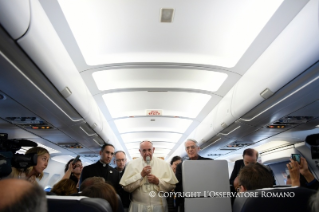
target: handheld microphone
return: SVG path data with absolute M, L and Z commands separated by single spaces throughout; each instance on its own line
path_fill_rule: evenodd
M 147 156 L 146 159 L 147 166 L 148 165 L 150 164 L 150 156 Z

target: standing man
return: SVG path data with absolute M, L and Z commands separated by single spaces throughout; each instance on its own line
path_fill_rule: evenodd
M 185 149 L 189 158 L 189 160 L 213 160 L 209 158 L 207 158 L 202 157 L 197 153 L 201 150 L 197 141 L 193 139 L 187 139 L 185 143 L 184 142 L 185 148 Z M 182 182 L 183 178 L 182 173 L 182 163 L 180 163 L 176 168 L 176 176 L 179 182 L 176 186 L 175 192 L 183 192 L 183 186 L 182 188 L 183 183 Z M 184 212 L 184 198 L 179 197 L 178 199 L 177 197 L 177 204 L 180 208 L 180 212 Z
M 126 161 L 127 161 L 125 152 L 120 150 L 120 151 L 115 152 L 114 155 L 115 156 L 114 163 L 116 165 L 115 169 L 116 168 L 120 174 L 120 179 L 123 175 L 125 170 Z
M 243 151 L 243 159 L 239 160 L 236 161 L 230 179 L 230 184 L 234 186 L 232 187 L 236 190 L 239 184 L 237 183 L 238 181 L 234 179 L 238 176 L 238 175 L 240 171 L 243 167 L 248 165 L 257 163 L 258 156 L 258 152 L 254 149 L 249 148 Z
M 178 182 L 176 178 L 174 173 L 168 163 L 163 160 L 153 157 L 153 154 L 155 149 L 151 141 L 144 141 L 140 143 L 140 148 L 139 150 L 142 157 L 134 160 L 130 162 L 127 166 L 120 183 L 126 191 L 132 193 L 132 199 L 130 207 L 129 212 L 140 212 L 144 211 L 157 212 L 163 212 L 168 211 L 166 199 L 163 195 L 163 192 L 168 192 L 175 188 L 175 184 Z
M 110 166 L 108 165 L 111 161 L 114 154 L 114 149 L 115 149 L 113 145 L 107 143 L 102 146 L 99 155 L 100 153 L 100 160 L 94 164 L 84 167 L 82 171 L 80 181 L 80 185 L 86 178 L 93 177 L 103 177 L 107 183 L 111 184 L 118 193 L 119 193 L 120 188 L 119 183 L 120 176 L 118 171 Z
M 120 151 L 115 152 L 114 156 L 115 156 L 114 160 L 114 164 L 116 164 L 115 170 L 116 168 L 119 172 L 120 178 L 121 179 L 124 173 L 126 165 L 126 161 L 127 161 L 125 152 L 120 150 Z M 120 188 L 120 194 L 119 194 L 121 198 L 124 209 L 125 212 L 127 212 L 131 201 L 130 200 L 130 193 L 125 191 L 122 187 L 121 185 Z

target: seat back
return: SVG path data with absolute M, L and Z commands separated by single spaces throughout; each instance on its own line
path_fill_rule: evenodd
M 112 209 L 110 205 L 105 199 L 97 198 L 90 198 L 82 196 L 47 196 L 48 210 L 48 212 L 80 212 L 84 211 L 97 212 L 112 212 Z
M 233 212 L 252 212 L 256 211 L 260 212 L 279 211 L 302 211 L 304 212 L 311 211 L 309 205 L 309 200 L 312 195 L 316 193 L 316 191 L 300 187 L 287 187 L 289 188 L 284 188 L 264 189 L 248 191 L 253 196 L 249 197 L 236 197 L 233 207 Z M 240 195 L 244 196 L 243 194 Z

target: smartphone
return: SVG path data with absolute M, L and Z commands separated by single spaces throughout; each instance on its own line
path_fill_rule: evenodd
M 79 160 L 80 156 L 81 155 L 77 155 L 75 159 L 74 159 L 72 164 L 75 165 L 75 163 Z
M 300 160 L 301 162 L 300 158 L 301 158 L 300 154 L 293 154 L 292 153 L 291 158 L 296 161 L 300 164 Z

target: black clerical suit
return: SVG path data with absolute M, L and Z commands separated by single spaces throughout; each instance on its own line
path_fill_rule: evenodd
M 243 168 L 245 165 L 243 159 L 239 160 L 237 160 L 234 165 L 234 166 L 230 179 L 230 183 L 233 187 L 234 186 L 233 183 L 235 179 L 238 175 L 242 167 Z
M 183 180 L 182 173 L 182 163 L 181 163 L 177 165 L 176 170 L 176 178 L 177 178 L 179 182 L 176 185 L 175 192 L 183 192 L 183 186 L 182 178 Z M 180 212 L 184 212 L 184 198 L 179 197 L 175 199 L 177 204 L 180 208 Z M 198 155 L 198 159 L 196 160 L 213 160 L 209 158 L 200 157 L 202 156 Z
M 130 197 L 130 193 L 125 191 L 120 184 L 120 194 L 119 194 L 121 198 L 123 206 L 125 207 L 123 208 L 129 208 L 130 202 L 131 202 Z M 121 179 L 125 171 L 126 166 L 125 166 L 122 172 L 119 172 L 120 176 L 120 180 Z
M 239 160 L 238 159 L 235 163 L 234 168 L 231 175 L 230 179 L 230 183 L 233 187 L 234 186 L 233 183 L 235 179 L 238 175 L 240 171 L 245 165 L 243 159 Z M 276 185 L 276 181 L 274 175 L 274 174 L 270 167 L 263 165 L 272 175 L 274 180 L 273 185 Z M 236 188 L 232 187 L 232 189 L 237 189 Z M 231 190 L 233 191 L 235 190 Z
M 120 179 L 120 175 L 118 171 L 107 164 L 101 163 L 103 162 L 98 161 L 97 163 L 84 167 L 82 171 L 80 180 L 80 184 L 86 179 L 92 177 L 103 177 L 107 183 L 108 183 L 113 186 L 113 187 L 119 195 L 120 193 L 120 187 L 119 183 Z

